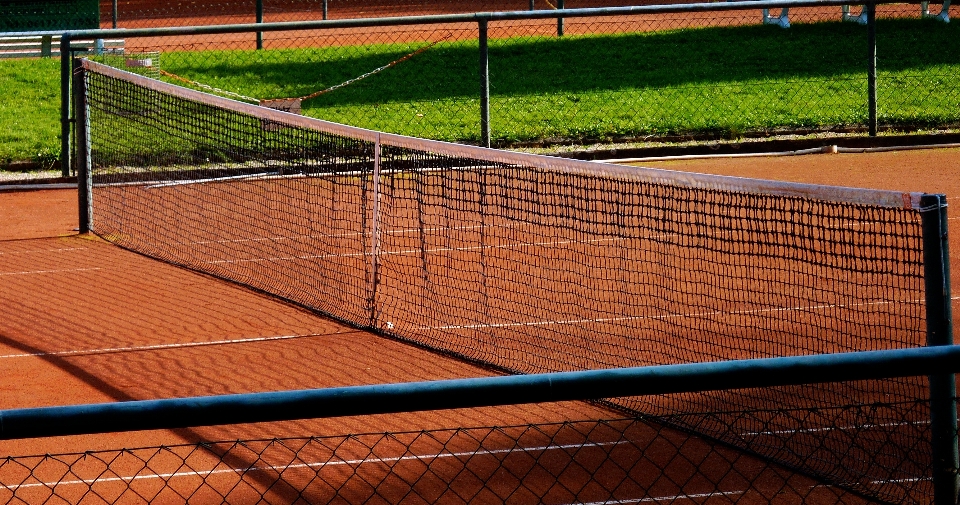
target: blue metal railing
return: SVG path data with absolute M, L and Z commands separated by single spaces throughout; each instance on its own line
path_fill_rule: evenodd
M 5 410 L 0 411 L 0 439 L 12 439 L 276 421 L 564 401 L 778 386 L 956 373 L 960 371 L 960 346 L 938 346 L 920 348 L 644 367 L 433 381 L 302 390 Z

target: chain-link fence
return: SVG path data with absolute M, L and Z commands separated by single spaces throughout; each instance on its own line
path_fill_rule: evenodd
M 252 23 L 433 15 L 495 11 L 549 10 L 652 4 L 649 0 L 448 0 L 433 1 L 421 0 L 195 0 L 174 1 L 150 0 L 19 0 L 0 4 L 0 32 L 13 32 L 101 28 L 135 28 Z
M 825 484 L 784 467 L 668 427 L 655 419 L 621 419 L 534 425 L 284 439 L 217 442 L 67 454 L 7 458 L 0 461 L 0 501 L 7 503 L 379 503 L 656 503 L 681 501 L 739 503 L 812 503 L 855 504 L 875 502 L 841 485 Z M 929 471 L 929 441 L 912 433 L 926 430 L 924 426 L 903 424 L 904 430 L 887 430 L 887 437 L 913 440 L 912 450 L 903 454 L 902 474 Z M 931 485 L 928 479 L 904 479 L 892 474 L 876 485 L 896 492 L 882 497 L 886 503 L 927 503 Z M 877 457 L 888 457 L 876 426 L 867 424 L 872 408 L 861 408 L 857 414 L 865 422 L 842 427 L 852 441 L 850 450 L 864 450 Z M 747 437 L 763 437 L 749 427 L 762 425 L 769 412 L 701 414 Z M 796 437 L 816 437 L 802 428 L 802 418 L 811 414 L 799 412 Z
M 880 130 L 940 129 L 954 127 L 960 118 L 960 91 L 953 78 L 960 67 L 959 27 L 924 18 L 918 5 L 878 5 L 876 26 L 842 21 L 840 5 L 789 9 L 790 29 L 762 23 L 761 9 L 724 10 L 725 3 L 686 11 L 667 10 L 561 18 L 493 20 L 479 29 L 476 22 L 423 22 L 344 24 L 318 29 L 159 37 L 126 36 L 125 47 L 102 59 L 129 70 L 148 71 L 159 78 L 257 104 L 279 99 L 295 101 L 303 114 L 381 131 L 467 143 L 483 143 L 487 134 L 484 113 L 489 108 L 489 134 L 494 145 L 505 146 L 533 143 L 594 142 L 651 138 L 726 138 L 777 133 L 867 132 L 874 113 Z M 871 28 L 876 29 L 876 99 L 871 101 Z M 861 19 L 855 6 L 848 18 Z
M 443 0 L 436 1 L 420 0 L 202 0 L 169 2 L 158 0 L 101 0 L 100 7 L 101 28 L 131 28 L 256 22 L 307 21 L 315 20 L 410 16 L 501 11 L 546 10 L 653 4 L 658 2 L 638 0 Z
M 787 134 L 941 131 L 955 128 L 960 120 L 960 96 L 955 77 L 960 67 L 958 24 L 937 22 L 940 5 L 879 4 L 876 24 L 868 26 L 861 6 L 753 7 L 723 3 L 587 16 L 573 14 L 572 8 L 604 6 L 618 2 L 564 2 L 564 18 L 490 19 L 483 40 L 476 20 L 442 23 L 421 18 L 358 21 L 355 17 L 453 13 L 470 10 L 529 10 L 529 2 L 369 4 L 358 1 L 327 3 L 328 25 L 313 28 L 151 37 L 130 34 L 142 26 L 207 25 L 228 22 L 254 23 L 256 5 L 212 1 L 201 3 L 118 2 L 119 30 L 88 46 L 127 70 L 150 71 L 159 78 L 247 101 L 298 99 L 302 114 L 377 130 L 458 142 L 492 144 L 500 147 L 650 140 L 709 140 Z M 322 19 L 322 2 L 303 1 L 279 5 L 264 3 L 263 21 Z M 111 3 L 101 2 L 100 26 L 112 26 Z M 49 42 L 36 40 L 36 54 L 50 53 Z M 270 16 L 273 11 L 311 13 L 315 16 Z M 53 117 L 36 117 L 35 122 L 55 122 Z M 875 90 L 870 75 L 876 61 Z M 870 44 L 874 29 L 876 60 Z M 557 16 L 560 10 L 539 10 Z

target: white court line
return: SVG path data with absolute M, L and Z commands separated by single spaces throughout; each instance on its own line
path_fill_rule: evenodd
M 364 232 L 350 232 L 334 234 L 282 236 L 237 239 L 230 239 L 199 241 L 190 242 L 190 244 L 201 245 L 213 244 L 236 243 L 253 242 L 297 240 L 306 238 L 308 239 L 339 238 L 361 236 L 369 234 Z M 389 235 L 402 235 L 415 232 L 426 231 L 431 232 L 457 230 L 469 230 L 481 228 L 516 228 L 516 226 L 510 225 L 472 225 L 468 226 L 443 227 L 417 228 L 410 228 L 393 230 L 381 231 L 381 233 Z
M 366 458 L 315 463 L 306 463 L 278 466 L 271 465 L 184 472 L 143 474 L 132 476 L 122 476 L 107 478 L 81 479 L 71 480 L 59 480 L 55 482 L 41 482 L 26 484 L 21 484 L 8 489 L 15 490 L 36 487 L 56 488 L 58 486 L 81 485 L 91 485 L 95 483 L 110 482 L 131 482 L 139 480 L 168 479 L 183 477 L 206 477 L 219 474 L 243 474 L 259 471 L 282 471 L 293 469 L 307 468 L 320 470 L 325 467 L 348 466 L 357 466 L 367 463 L 388 463 L 412 460 L 417 461 L 480 455 L 491 455 L 518 452 L 522 453 L 574 449 L 588 447 L 602 447 L 620 445 L 628 442 L 622 441 L 608 442 L 539 446 L 535 447 L 438 453 L 423 455 L 400 456 L 383 458 Z M 7 487 L 1 483 L 0 487 Z
M 513 327 L 532 326 L 565 325 L 613 322 L 641 320 L 660 320 L 676 318 L 701 317 L 720 315 L 750 315 L 783 312 L 806 311 L 813 311 L 837 308 L 847 308 L 896 304 L 918 304 L 923 302 L 923 299 L 910 301 L 882 301 L 853 304 L 826 304 L 806 306 L 780 307 L 751 310 L 697 312 L 639 316 L 630 316 L 607 318 L 591 318 L 568 320 L 553 320 L 484 324 L 435 326 L 417 327 L 416 330 L 445 330 Z
M 530 247 L 548 247 L 573 244 L 595 244 L 635 240 L 661 240 L 681 234 L 675 233 L 663 233 L 634 237 L 609 237 L 586 240 L 578 240 L 574 239 L 533 242 L 519 242 L 510 244 L 492 245 L 483 245 L 460 247 L 442 247 L 427 249 L 417 248 L 392 251 L 380 251 L 380 255 L 408 255 L 428 253 L 455 252 L 466 252 L 482 250 L 511 249 L 518 249 Z M 370 256 L 370 251 L 344 254 L 340 253 L 316 255 L 279 256 L 262 258 L 254 258 L 238 260 L 218 260 L 203 262 L 205 264 L 228 264 L 251 263 L 278 261 L 291 261 L 309 259 L 316 259 L 361 257 Z M 201 242 L 191 242 L 195 244 L 239 242 L 243 240 L 254 241 L 271 240 L 260 238 L 248 239 Z M 388 234 L 402 234 L 419 230 L 411 228 L 381 232 Z M 365 235 L 361 232 L 351 232 L 346 234 L 332 235 L 324 235 L 328 237 L 343 237 Z M 431 228 L 430 231 L 457 229 L 453 228 Z M 731 231 L 720 235 L 729 235 L 736 232 Z M 494 225 L 498 227 L 508 227 L 503 225 Z M 479 225 L 478 228 L 491 225 Z
M 453 248 L 449 247 L 426 249 L 410 249 L 394 251 L 381 251 L 379 255 L 405 255 L 444 252 L 463 252 L 490 249 L 510 249 L 571 244 L 586 244 L 637 239 L 651 239 L 649 238 L 628 238 L 617 237 L 613 238 L 595 239 L 586 241 L 570 240 L 546 242 L 521 243 L 487 246 L 474 246 Z M 316 259 L 358 257 L 370 256 L 371 252 L 360 252 L 356 253 L 289 256 L 283 256 L 264 258 L 255 258 L 240 260 L 214 260 L 203 262 L 205 264 L 226 264 L 253 263 L 275 261 L 289 261 L 307 259 Z
M 803 433 L 818 433 L 842 430 L 842 431 L 851 430 L 898 427 L 902 426 L 925 425 L 930 424 L 930 421 L 925 421 L 906 422 L 896 423 L 867 424 L 860 426 L 846 426 L 826 427 L 795 430 L 774 430 L 755 432 L 750 432 L 740 433 L 740 435 L 745 436 L 777 435 Z
M 720 491 L 705 493 L 676 495 L 670 496 L 651 497 L 631 499 L 625 499 L 601 501 L 589 502 L 574 502 L 567 505 L 602 505 L 623 504 L 646 503 L 652 502 L 686 500 L 701 498 L 706 498 L 716 496 L 727 496 L 740 495 L 744 494 L 746 490 L 738 491 Z
M 5 252 L 0 251 L 0 256 L 6 255 L 27 254 L 43 253 L 52 252 L 59 252 L 81 250 L 86 250 L 89 248 L 83 247 L 75 247 L 71 248 L 44 249 L 38 250 L 16 251 Z
M 49 270 L 22 271 L 18 272 L 0 272 L 0 276 L 21 275 L 43 274 L 60 273 L 80 272 L 89 271 L 97 271 L 103 269 L 99 267 L 94 267 L 92 268 L 79 268 L 71 269 Z
M 867 484 L 876 485 L 899 484 L 932 481 L 932 477 L 916 477 L 912 478 L 904 478 L 868 481 Z M 834 488 L 838 486 L 830 484 L 818 484 L 810 487 L 813 488 L 821 487 L 828 488 Z M 855 482 L 851 483 L 849 482 L 845 482 L 840 485 L 853 486 L 861 483 Z
M 161 344 L 138 346 L 119 347 L 77 350 L 0 355 L 0 359 L 9 358 L 46 357 L 50 356 L 57 357 L 130 352 L 174 349 L 209 346 L 261 342 L 278 341 L 311 337 L 323 335 L 315 333 L 311 334 L 258 337 L 200 342 Z
M 264 172 L 240 175 L 198 179 L 176 181 L 172 181 L 157 183 L 152 185 L 144 186 L 145 189 L 152 189 L 170 187 L 175 186 L 200 184 L 212 182 L 240 181 L 245 180 L 266 180 L 281 177 L 280 172 Z M 303 176 L 297 173 L 295 177 L 291 173 L 290 178 L 303 178 Z
M 120 186 L 143 186 L 146 190 L 159 189 L 176 186 L 202 185 L 207 183 L 261 181 L 304 179 L 356 177 L 371 176 L 373 171 L 367 170 L 353 170 L 349 171 L 315 172 L 297 172 L 285 174 L 278 172 L 261 172 L 241 175 L 210 178 L 155 182 L 147 186 L 144 181 L 138 182 L 111 184 L 100 184 L 101 187 Z M 422 168 L 416 169 L 416 173 L 428 173 L 448 171 L 477 170 L 496 168 L 496 165 L 464 165 L 455 167 Z M 383 175 L 405 174 L 412 172 L 408 169 L 382 170 Z M 337 159 L 328 159 L 324 160 L 313 160 L 319 164 L 327 163 L 336 166 Z M 365 164 L 364 161 L 348 161 L 340 158 L 341 162 Z M 279 169 L 290 168 L 289 166 L 281 164 Z M 237 168 L 247 168 L 241 163 Z M 372 160 L 366 162 L 372 164 Z
M 575 502 L 567 505 L 605 505 L 622 504 L 645 503 L 665 501 L 687 500 L 699 498 L 707 498 L 715 496 L 723 496 L 740 495 L 745 494 L 747 490 L 739 491 L 720 491 L 707 493 L 691 494 L 668 496 L 613 500 L 592 502 Z M 878 485 L 906 483 L 933 480 L 930 478 L 908 478 L 906 479 L 897 479 L 874 481 L 870 481 L 869 484 Z M 814 485 L 809 488 L 826 487 L 837 487 L 832 485 Z
M 507 224 L 487 224 L 447 227 L 409 228 L 381 231 L 381 233 L 389 235 L 401 235 L 419 232 L 436 232 L 454 230 L 465 230 L 489 228 L 499 228 L 516 229 L 522 227 L 542 227 L 543 225 L 535 223 L 509 223 Z M 241 239 L 227 239 L 189 242 L 198 245 L 214 244 L 293 240 L 304 238 L 339 238 L 361 236 L 369 234 L 368 232 L 355 232 L 346 233 L 311 235 L 303 235 L 264 237 Z M 674 232 L 669 234 L 659 234 L 640 237 L 619 237 L 614 240 L 654 240 L 679 235 Z M 857 228 L 865 224 L 888 224 L 884 222 L 870 222 L 868 223 L 855 223 L 831 226 L 825 227 L 829 229 Z M 739 231 L 750 232 L 750 230 L 729 230 L 724 233 L 710 234 L 715 237 L 734 234 Z M 594 241 L 580 241 L 572 240 L 570 241 L 557 242 L 554 244 L 579 243 L 590 243 Z M 551 245 L 551 243 L 544 243 L 541 245 Z
M 473 246 L 453 248 L 449 247 L 426 249 L 410 249 L 404 250 L 380 252 L 384 255 L 401 255 L 442 252 L 460 252 L 490 249 L 509 249 L 575 244 L 592 244 L 608 242 L 632 240 L 649 240 L 653 237 L 634 238 L 614 237 L 607 238 L 586 240 L 568 240 L 544 242 L 522 242 L 511 244 L 484 246 Z

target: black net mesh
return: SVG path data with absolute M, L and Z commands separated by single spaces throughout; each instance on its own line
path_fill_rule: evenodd
M 824 188 L 626 168 L 457 146 L 351 129 L 214 98 L 86 62 L 86 97 L 90 120 L 95 233 L 120 246 L 251 287 L 376 332 L 514 374 L 917 347 L 925 341 L 921 225 L 915 195 Z M 786 466 L 886 501 L 924 501 L 929 451 L 925 379 L 907 379 L 612 399 L 610 404 L 778 461 Z

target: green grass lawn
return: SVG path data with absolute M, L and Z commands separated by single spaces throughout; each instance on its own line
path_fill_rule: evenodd
M 24 59 L 0 61 L 0 93 L 4 97 L 0 102 L 0 165 L 16 161 L 30 160 L 50 164 L 58 158 L 60 149 L 59 132 L 60 127 L 59 116 L 60 102 L 59 79 L 59 59 Z
M 848 23 L 796 24 L 788 30 L 761 25 L 608 35 L 499 39 L 490 42 L 492 136 L 502 144 L 543 139 L 601 139 L 625 136 L 702 133 L 735 136 L 743 132 L 787 128 L 823 128 L 866 124 L 866 27 Z M 477 42 L 440 42 L 417 56 L 355 83 L 304 102 L 304 114 L 382 131 L 457 141 L 479 140 L 479 91 Z M 423 43 L 251 51 L 164 52 L 159 59 L 163 70 L 218 88 L 260 99 L 298 97 L 345 82 L 400 58 L 425 45 Z M 955 124 L 960 118 L 960 26 L 919 19 L 903 19 L 878 22 L 879 104 L 881 123 L 908 128 Z M 56 59 L 0 62 L 0 90 L 6 91 L 5 108 L 0 108 L 0 124 L 11 125 L 0 144 L 0 159 L 47 159 L 58 150 L 58 68 Z

